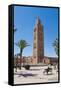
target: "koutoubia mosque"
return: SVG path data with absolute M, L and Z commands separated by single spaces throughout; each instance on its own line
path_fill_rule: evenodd
M 35 60 L 33 60 L 35 64 L 38 63 L 42 62 L 42 60 L 44 57 L 44 37 L 43 26 L 39 18 L 40 17 L 37 17 L 36 24 L 35 24 L 33 36 L 34 36 L 33 45 L 33 59 Z
M 38 63 L 51 64 L 49 63 L 53 64 L 57 64 L 58 62 L 58 58 L 54 57 L 50 57 L 44 56 L 44 32 L 42 22 L 41 22 L 39 17 L 38 16 L 34 27 L 33 39 L 34 37 L 33 44 L 33 64 L 37 65 Z M 50 53 L 50 52 L 49 51 L 49 53 Z

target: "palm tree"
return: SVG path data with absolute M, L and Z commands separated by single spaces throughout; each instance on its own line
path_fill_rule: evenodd
M 19 47 L 20 51 L 20 68 L 21 70 L 21 66 L 22 54 L 25 47 L 29 46 L 27 42 L 25 40 L 21 40 L 17 43 L 14 43 Z
M 59 50 L 58 45 L 58 40 L 57 37 L 53 44 L 53 46 L 55 49 L 56 54 L 58 57 L 58 48 Z

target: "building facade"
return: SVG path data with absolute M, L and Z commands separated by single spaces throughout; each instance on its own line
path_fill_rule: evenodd
M 34 29 L 34 34 L 33 32 L 34 36 L 33 34 L 34 38 L 33 43 L 33 58 L 34 60 L 33 59 L 34 63 L 35 64 L 42 62 L 43 56 L 44 58 L 44 39 L 43 26 L 38 16 Z

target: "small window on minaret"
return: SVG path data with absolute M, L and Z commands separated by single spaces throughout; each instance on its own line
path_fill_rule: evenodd
M 36 56 L 33 57 L 36 58 Z
M 36 43 L 34 43 L 34 48 L 36 48 Z
M 34 40 L 36 40 L 36 36 L 34 36 Z
M 37 46 L 34 46 L 34 50 L 36 47 Z
M 36 29 L 36 27 L 34 30 L 35 33 Z

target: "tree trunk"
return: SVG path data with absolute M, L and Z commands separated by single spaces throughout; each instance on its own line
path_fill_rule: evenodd
M 22 51 L 24 50 L 20 49 L 20 69 L 21 69 L 22 57 Z
M 16 68 L 15 72 L 17 72 L 17 63 L 18 65 L 17 61 L 17 57 L 16 59 Z

